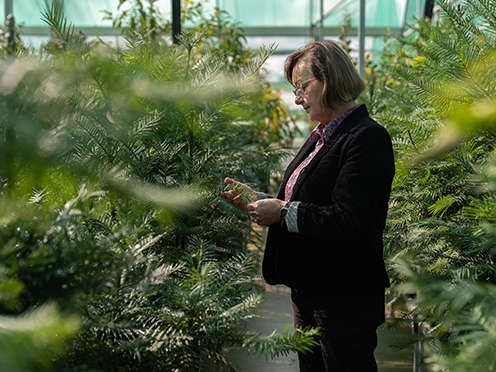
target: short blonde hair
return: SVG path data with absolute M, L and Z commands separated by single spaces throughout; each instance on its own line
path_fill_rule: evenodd
M 365 89 L 365 83 L 347 54 L 338 43 L 330 40 L 325 40 L 312 43 L 288 56 L 285 63 L 285 75 L 287 80 L 293 85 L 293 72 L 296 65 L 301 59 L 306 58 L 311 62 L 312 73 L 324 86 L 320 101 L 323 108 L 327 107 L 333 109 L 338 105 L 347 103 L 356 100 Z

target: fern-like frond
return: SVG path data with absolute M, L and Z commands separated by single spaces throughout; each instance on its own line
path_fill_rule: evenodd
M 389 342 L 388 347 L 390 349 L 395 353 L 397 353 L 407 348 L 409 348 L 416 344 L 419 340 L 419 339 L 416 335 L 412 334 L 411 335 L 407 335 L 397 336 L 392 337 Z
M 312 348 L 318 345 L 318 343 L 315 338 L 319 333 L 318 329 L 314 328 L 299 328 L 295 329 L 288 326 L 284 331 L 282 335 L 279 335 L 274 332 L 271 334 L 266 336 L 262 335 L 255 335 L 247 338 L 245 341 L 243 346 L 255 355 L 264 356 L 267 360 L 279 356 L 286 356 L 291 352 L 308 353 L 312 351 Z
M 78 42 L 78 38 L 74 38 L 74 24 L 70 23 L 64 15 L 62 1 L 58 0 L 54 0 L 50 2 L 46 1 L 41 13 L 43 21 L 49 25 L 59 38 L 61 38 L 66 45 L 70 45 L 71 43 Z
M 242 71 L 242 73 L 245 78 L 249 78 L 254 74 L 259 71 L 262 66 L 267 60 L 274 52 L 277 48 L 277 44 L 275 43 L 269 45 L 262 45 L 259 50 L 255 56 L 250 62 Z

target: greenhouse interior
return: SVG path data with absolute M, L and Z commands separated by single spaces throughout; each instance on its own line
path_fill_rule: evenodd
M 281 371 L 479 372 L 496 369 L 496 0 L 0 0 L 0 13 L 5 21 L 0 28 L 0 372 L 163 372 Z

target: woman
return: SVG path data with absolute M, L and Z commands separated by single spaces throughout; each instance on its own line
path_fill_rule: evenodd
M 383 248 L 382 235 L 384 229 L 392 180 L 394 175 L 394 162 L 391 141 L 387 131 L 370 117 L 364 104 L 356 105 L 355 101 L 365 88 L 365 84 L 347 55 L 336 42 L 320 40 L 288 56 L 285 66 L 286 79 L 295 87 L 295 103 L 302 106 L 311 120 L 319 123 L 286 170 L 277 198 L 253 191 L 249 186 L 242 191 L 252 193 L 252 202 L 247 204 L 235 190 L 223 192 L 221 196 L 235 207 L 248 211 L 254 222 L 269 227 L 263 263 L 263 277 L 270 285 L 283 284 L 291 288 L 295 327 L 313 326 L 320 327 L 319 348 L 309 355 L 299 355 L 300 371 L 340 371 L 359 372 L 378 371 L 373 353 L 377 343 L 376 329 L 384 320 L 384 289 L 389 283 L 382 255 Z M 226 183 L 236 183 L 231 179 L 227 178 Z

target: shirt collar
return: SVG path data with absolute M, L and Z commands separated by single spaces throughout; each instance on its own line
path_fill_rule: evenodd
M 321 122 L 317 125 L 310 135 L 310 141 L 318 135 L 326 142 L 330 137 L 334 131 L 344 119 L 356 109 L 364 103 L 356 105 L 348 110 L 344 112 L 332 121 L 326 125 Z

